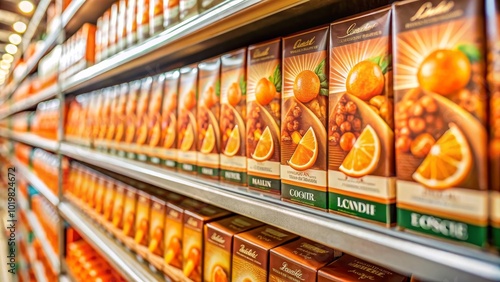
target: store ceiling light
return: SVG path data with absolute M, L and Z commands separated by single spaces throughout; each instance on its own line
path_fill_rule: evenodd
M 11 63 L 13 62 L 14 58 L 11 54 L 3 54 L 2 57 L 3 61 L 5 61 Z
M 32 2 L 25 0 L 20 2 L 19 2 L 18 6 L 19 8 L 22 12 L 27 14 L 32 12 L 34 10 L 34 6 Z
M 22 39 L 22 38 L 19 34 L 13 33 L 9 36 L 9 40 L 11 44 L 17 45 L 21 43 Z
M 24 33 L 26 31 L 27 27 L 27 26 L 24 22 L 18 21 L 13 24 L 13 26 L 14 30 L 19 33 Z
M 18 49 L 16 45 L 11 44 L 7 44 L 5 47 L 6 52 L 10 54 L 16 54 L 16 53 Z

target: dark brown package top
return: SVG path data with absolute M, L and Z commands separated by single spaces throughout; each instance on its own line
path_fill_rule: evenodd
M 394 25 L 395 31 L 407 31 L 441 23 L 448 23 L 449 21 L 467 17 L 482 16 L 483 10 L 483 1 L 462 1 L 440 0 L 429 0 L 425 1 L 417 0 L 411 0 L 407 1 L 403 1 L 394 3 L 395 10 Z
M 207 228 L 211 228 L 219 230 L 229 235 L 233 235 L 239 233 L 255 228 L 262 225 L 264 223 L 239 215 L 234 216 L 230 217 L 224 219 L 209 223 Z
M 249 46 L 248 49 L 248 58 L 247 63 L 250 65 L 271 60 L 281 59 L 281 38 L 276 39 Z
M 156 197 L 151 195 L 150 198 L 152 203 L 151 204 L 152 209 L 162 209 L 160 208 L 165 207 L 166 203 L 163 199 Z
M 373 11 L 369 13 L 358 14 L 351 17 L 339 20 L 331 24 L 330 30 L 332 47 L 344 45 L 384 36 L 389 36 L 391 31 L 390 26 L 391 24 L 390 19 L 391 7 L 387 6 Z
M 211 221 L 215 219 L 223 217 L 231 214 L 229 211 L 216 207 L 208 205 L 204 206 L 199 209 L 195 210 L 186 209 L 184 213 L 190 217 L 192 217 L 205 221 Z
M 322 26 L 317 28 L 309 30 L 294 34 L 290 36 L 283 38 L 283 57 L 289 57 L 299 55 L 327 50 L 328 42 L 328 36 L 329 26 Z
M 298 238 L 298 236 L 275 227 L 267 225 L 248 231 L 235 235 L 237 237 L 243 241 L 251 242 L 252 244 L 257 245 L 265 249 L 271 249 L 294 239 Z
M 221 72 L 223 72 L 239 68 L 244 67 L 246 62 L 246 54 L 247 48 L 243 48 L 241 49 L 235 50 L 227 53 L 221 56 Z
M 337 260 L 321 269 L 318 273 L 318 282 L 334 282 L 355 281 L 362 280 L 378 282 L 400 282 L 407 281 L 406 277 L 397 273 L 349 255 L 345 255 Z
M 310 269 L 317 270 L 331 262 L 340 255 L 340 252 L 328 247 L 313 241 L 304 238 L 300 238 L 300 239 L 273 249 L 272 248 L 271 252 L 288 260 L 294 261 Z

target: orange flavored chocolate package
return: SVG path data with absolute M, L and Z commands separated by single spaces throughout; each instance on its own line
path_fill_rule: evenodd
M 123 218 L 125 199 L 125 195 L 126 191 L 125 184 L 122 183 L 118 181 L 115 184 L 114 200 L 113 204 L 112 217 L 112 223 L 115 228 L 122 229 L 123 227 Z
M 143 41 L 149 37 L 149 32 L 150 34 L 149 27 L 149 8 L 150 0 L 137 0 L 137 13 L 136 17 L 137 25 L 137 42 L 139 43 Z
M 324 26 L 283 38 L 283 75 L 281 145 L 281 197 L 283 201 L 288 201 L 322 210 L 327 210 L 327 135 L 328 85 L 328 26 Z
M 151 201 L 151 197 L 149 193 L 141 190 L 137 194 L 137 204 L 135 222 L 134 231 L 135 229 L 134 239 L 135 243 L 141 246 L 149 247 L 149 233 L 150 225 L 151 217 L 150 219 Z M 136 252 L 143 257 L 147 256 L 140 251 Z
M 130 149 L 128 156 L 130 158 L 136 158 L 141 161 L 147 161 L 147 155 L 145 155 L 143 149 L 146 143 L 148 135 L 148 113 L 151 99 L 151 95 L 152 77 L 146 77 L 141 80 L 141 86 L 138 99 L 137 106 L 137 112 L 135 126 L 136 131 L 132 147 Z
M 487 240 L 488 208 L 487 93 L 485 87 L 484 1 L 443 1 L 401 1 L 393 6 L 394 16 L 393 58 L 395 115 L 395 142 L 397 181 L 397 224 L 404 229 L 454 241 L 484 246 Z
M 151 89 L 151 97 L 149 101 L 149 105 L 148 110 L 146 123 L 147 125 L 147 137 L 146 144 L 142 147 L 141 151 L 147 156 L 150 161 L 156 164 L 160 163 L 159 159 L 156 155 L 156 148 L 160 147 L 161 135 L 162 137 L 161 127 L 162 119 L 161 115 L 163 94 L 165 78 L 165 74 L 161 74 L 154 77 L 152 82 Z
M 183 261 L 183 265 L 182 269 L 185 276 L 195 282 L 199 282 L 203 281 L 203 256 L 204 246 L 203 241 L 206 230 L 205 224 L 212 221 L 231 215 L 229 212 L 213 206 L 205 206 L 197 210 L 185 210 L 183 218 L 184 225 L 183 228 L 183 243 L 182 247 Z
M 204 260 L 203 281 L 209 282 L 231 281 L 231 276 L 233 249 L 233 240 L 235 235 L 242 232 L 253 229 L 262 225 L 262 223 L 240 215 L 236 215 L 231 217 L 216 221 L 206 224 L 204 243 Z
M 276 195 L 280 195 L 281 184 L 280 179 L 280 153 L 281 98 L 282 84 L 281 43 L 281 39 L 274 40 L 254 45 L 248 47 L 247 62 L 247 119 L 246 123 L 247 137 L 246 141 L 247 159 L 248 186 L 252 189 Z
M 137 22 L 136 18 L 138 13 L 137 2 L 139 0 L 127 0 L 126 25 L 126 39 L 127 47 L 135 46 L 133 45 L 136 44 L 137 40 Z
M 164 18 L 163 26 L 166 30 L 166 28 L 170 27 L 179 22 L 179 0 L 163 0 L 163 4 L 164 6 L 163 8 Z
M 127 103 L 125 113 L 126 113 L 125 120 L 124 125 L 123 123 L 124 129 L 123 140 L 120 144 L 121 149 L 118 153 L 119 156 L 124 157 L 135 158 L 135 152 L 133 152 L 134 144 L 134 140 L 137 133 L 137 124 L 139 123 L 139 119 L 138 115 L 139 109 L 138 105 L 141 87 L 141 80 L 137 80 L 129 83 L 129 86 L 127 96 Z
M 137 208 L 138 190 L 130 186 L 125 186 L 124 193 L 125 193 L 124 200 L 123 212 L 122 223 L 122 230 L 124 235 L 128 237 L 135 237 L 135 225 L 137 212 Z
M 123 145 L 125 138 L 126 131 L 127 125 L 127 115 L 131 112 L 131 108 L 128 103 L 129 103 L 129 83 L 122 83 L 120 87 L 118 95 L 118 103 L 116 111 L 116 114 L 113 118 L 113 122 L 112 126 L 116 128 L 115 131 L 110 152 L 120 155 L 124 156 Z
M 330 28 L 330 55 L 328 139 L 329 163 L 328 181 L 329 193 L 329 211 L 355 217 L 389 226 L 395 222 L 396 202 L 394 151 L 392 74 L 391 33 L 391 7 L 376 10 L 334 22 Z
M 149 35 L 152 36 L 157 34 L 164 30 L 163 25 L 164 21 L 163 16 L 164 18 L 164 11 L 163 13 L 164 5 L 164 1 L 168 1 L 166 0 L 150 0 L 149 11 Z
M 165 73 L 165 78 L 163 91 L 163 95 L 161 117 L 161 133 L 159 145 L 155 150 L 154 155 L 158 159 L 161 166 L 173 169 L 175 169 L 177 165 L 177 110 L 178 96 L 179 78 L 180 74 L 178 70 L 176 70 Z M 155 158 L 151 158 L 155 163 Z
M 199 73 L 198 90 L 197 116 L 198 124 L 197 153 L 197 162 L 198 174 L 212 178 L 219 179 L 220 163 L 220 133 L 219 126 L 220 104 L 220 58 L 214 58 L 202 62 L 198 64 Z
M 116 133 L 117 123 L 118 117 L 124 113 L 125 107 L 125 103 L 126 101 L 121 94 L 120 89 L 120 85 L 115 85 L 112 90 L 112 100 L 110 106 L 109 121 L 108 119 L 104 140 L 104 146 L 109 153 L 115 153 L 115 143 L 114 138 Z
M 197 172 L 196 165 L 196 158 L 197 128 L 196 114 L 198 71 L 197 64 L 190 65 L 180 69 L 180 78 L 178 94 L 178 110 L 177 133 L 178 131 L 177 145 L 178 149 L 177 154 L 178 168 L 183 171 L 195 173 Z
M 221 168 L 221 173 L 220 178 L 225 181 L 234 182 L 240 185 L 247 185 L 246 133 L 246 93 L 247 89 L 246 84 L 246 47 L 226 54 L 221 56 L 221 101 L 220 118 L 221 152 L 220 156 Z
M 162 256 L 164 253 L 164 235 L 165 229 L 166 207 L 166 202 L 162 199 L 155 196 L 151 196 L 151 203 L 150 218 L 149 237 L 148 248 L 149 252 L 157 256 Z

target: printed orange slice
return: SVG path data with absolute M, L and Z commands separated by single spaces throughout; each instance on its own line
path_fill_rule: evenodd
M 291 158 L 287 163 L 294 169 L 300 171 L 306 170 L 310 168 L 315 164 L 318 154 L 318 148 L 316 136 L 312 127 L 310 127 L 299 142 Z
M 470 171 L 472 164 L 472 154 L 466 138 L 459 128 L 454 124 L 450 122 L 449 128 L 437 141 L 431 148 L 429 153 L 417 169 L 413 175 L 413 179 L 425 186 L 434 189 L 444 189 L 454 187 L 460 184 L 466 178 Z
M 271 132 L 269 128 L 270 127 L 266 127 L 259 139 L 259 140 L 252 155 L 252 158 L 258 161 L 264 161 L 270 159 L 274 152 L 274 144 Z
M 235 125 L 229 136 L 224 153 L 227 156 L 234 156 L 239 151 L 240 147 L 240 134 L 239 130 L 238 125 Z
M 211 153 L 215 145 L 215 133 L 212 124 L 209 124 L 204 138 L 200 149 L 200 152 L 206 154 Z
M 175 123 L 172 118 L 168 127 L 169 128 L 167 128 L 165 137 L 163 147 L 167 149 L 171 148 L 175 141 L 176 133 L 175 127 Z
M 340 171 L 351 177 L 361 177 L 372 173 L 376 168 L 380 158 L 380 142 L 373 128 L 369 125 L 367 125 L 355 142 L 352 148 L 347 155 L 339 168 Z
M 180 149 L 183 151 L 187 151 L 190 150 L 194 142 L 194 135 L 193 128 L 191 123 L 189 123 L 185 131 L 183 140 L 182 141 Z

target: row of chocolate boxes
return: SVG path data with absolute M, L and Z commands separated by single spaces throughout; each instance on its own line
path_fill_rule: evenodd
M 369 277 L 373 281 L 407 281 L 407 277 L 365 261 L 348 255 L 344 255 L 339 251 L 243 216 L 233 214 L 227 211 L 167 191 L 159 189 L 112 174 L 108 176 L 73 161 L 64 195 L 73 203 L 80 208 L 127 247 L 136 252 L 139 259 L 148 261 L 154 269 L 160 271 L 174 281 L 201 281 L 210 282 L 243 281 L 247 282 L 270 281 L 352 281 L 364 277 Z
M 69 108 L 66 136 L 71 141 L 83 140 L 110 152 L 184 171 L 232 182 L 278 196 L 283 200 L 391 226 L 396 222 L 404 229 L 484 247 L 488 240 L 488 221 L 493 223 L 495 237 L 499 243 L 500 206 L 499 202 L 500 114 L 498 50 L 497 1 L 400 1 L 394 5 L 338 21 L 331 24 L 245 48 L 159 75 L 78 96 Z M 491 28 L 485 41 L 485 26 Z M 488 77 L 484 68 L 488 62 Z M 489 12 L 485 23 L 486 7 Z

